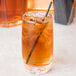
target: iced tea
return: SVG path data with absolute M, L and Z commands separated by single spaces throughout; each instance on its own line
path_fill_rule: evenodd
M 35 12 L 27 12 L 23 15 L 23 19 L 22 34 L 22 53 L 23 59 L 25 64 L 33 66 L 44 66 L 50 64 L 52 59 L 53 53 L 53 22 L 52 15 L 49 14 L 48 16 L 44 18 L 45 14 L 45 12 L 33 11 Z M 30 54 L 30 57 L 29 60 L 28 59 L 29 55 Z M 27 64 L 27 59 L 28 61 L 28 62 Z M 29 53 L 32 52 L 31 53 L 31 54 Z

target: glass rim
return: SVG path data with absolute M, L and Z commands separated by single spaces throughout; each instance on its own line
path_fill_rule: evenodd
M 26 17 L 31 17 L 31 16 L 34 18 L 35 18 L 38 16 L 32 16 L 33 15 L 30 16 L 27 15 L 27 13 L 31 13 L 32 12 L 33 13 L 38 12 L 42 12 L 46 14 L 46 11 L 29 11 L 25 12 L 22 16 L 22 20 L 26 21 L 26 18 L 25 20 Z M 38 17 L 39 18 L 44 18 L 51 17 L 52 17 L 52 13 L 51 15 L 49 12 L 47 17 L 45 17 L 45 15 L 42 17 Z M 25 16 L 25 19 L 24 17 Z

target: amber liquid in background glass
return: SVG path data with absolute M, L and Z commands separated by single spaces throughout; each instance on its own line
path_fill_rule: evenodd
M 47 11 L 49 4 L 51 1 L 53 2 L 53 0 L 31 0 L 27 0 L 27 11 Z M 54 13 L 54 5 L 52 4 L 51 8 L 49 13 L 52 14 Z
M 33 45 L 35 42 L 40 33 L 43 29 L 43 28 L 45 25 L 46 24 L 47 25 L 39 39 L 36 46 L 35 47 L 33 51 L 29 60 L 28 65 L 37 66 L 42 66 L 47 65 L 51 62 L 53 54 L 53 20 L 51 17 L 51 19 L 47 24 L 45 23 L 38 23 L 32 24 L 34 23 L 28 23 L 27 21 L 23 20 L 23 22 L 22 26 L 23 24 L 22 29 L 22 54 L 25 65 L 27 60 L 27 59 L 30 52 L 33 46 Z M 33 18 L 32 16 L 31 18 Z
M 26 6 L 27 6 L 25 0 L 0 0 L 0 26 L 4 26 L 5 27 L 17 26 L 17 25 L 21 24 L 22 14 L 24 9 L 25 10 Z M 17 24 L 16 22 L 18 22 Z M 3 25 L 4 23 L 5 25 Z M 25 5 L 24 5 L 25 4 Z M 16 24 L 15 24 L 16 23 Z
M 74 2 L 74 8 L 76 8 L 76 0 Z

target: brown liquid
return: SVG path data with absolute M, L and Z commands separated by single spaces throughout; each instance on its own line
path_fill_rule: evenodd
M 18 21 L 21 20 L 22 15 L 23 11 L 21 11 L 25 9 L 23 8 L 26 8 L 26 4 L 25 0 L 0 0 L 0 22 L 0 26 L 4 26 L 2 25 L 1 24 L 6 24 L 5 27 L 17 26 L 13 24 L 13 23 Z M 8 25 L 8 23 L 12 23 L 11 25 Z M 24 5 L 25 3 L 25 7 Z
M 47 0 L 27 0 L 27 11 L 47 11 L 49 3 L 51 2 L 49 1 L 55 2 L 52 0 L 48 1 L 50 0 L 46 1 Z M 53 3 L 50 9 L 50 13 L 53 14 L 54 12 L 54 5 Z
M 41 66 L 48 65 L 50 62 L 52 58 L 53 54 L 53 19 L 51 19 L 46 25 L 46 27 L 40 37 L 33 51 L 29 60 L 28 65 L 37 66 Z M 23 21 L 22 34 L 22 54 L 25 65 L 27 60 L 27 59 L 30 52 L 36 40 L 40 33 L 43 29 L 43 28 L 45 25 L 45 23 L 41 23 L 39 22 L 34 24 L 26 22 L 27 21 Z M 28 21 L 28 18 L 27 19 Z
M 44 10 L 48 8 L 50 2 L 52 1 L 53 3 L 53 0 L 27 0 L 27 7 L 30 9 L 43 9 Z M 52 3 L 51 10 L 53 10 L 53 5 Z
M 76 1 L 74 1 L 74 8 L 76 8 Z

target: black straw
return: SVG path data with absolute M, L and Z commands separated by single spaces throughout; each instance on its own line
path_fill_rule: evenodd
M 52 2 L 50 2 L 50 4 L 46 13 L 45 17 L 47 17 L 48 14 L 51 6 L 52 4 Z

